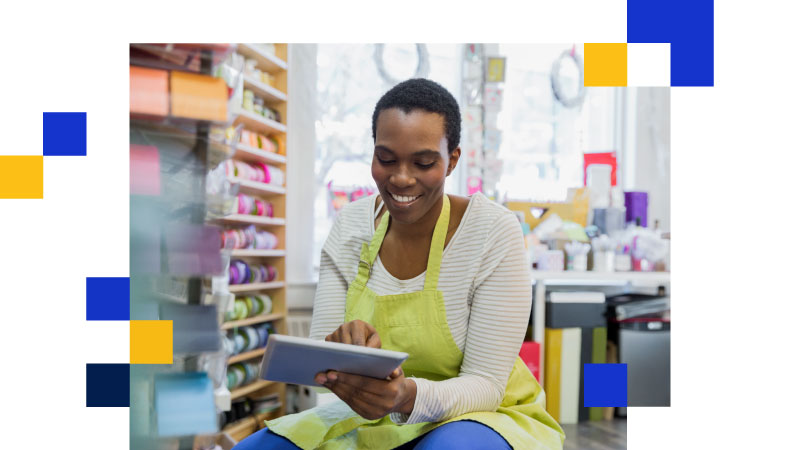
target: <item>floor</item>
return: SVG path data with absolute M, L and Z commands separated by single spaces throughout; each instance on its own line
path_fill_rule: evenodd
M 566 435 L 566 439 L 564 445 L 564 450 L 625 450 L 627 447 L 627 426 L 626 419 L 617 418 L 611 421 L 589 421 L 571 425 L 562 425 Z

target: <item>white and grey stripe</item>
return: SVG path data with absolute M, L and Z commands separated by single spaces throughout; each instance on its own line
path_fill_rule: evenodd
M 439 288 L 443 293 L 448 323 L 454 340 L 464 357 L 458 377 L 438 382 L 416 378 L 417 397 L 411 416 L 392 415 L 392 419 L 403 423 L 438 422 L 473 411 L 494 411 L 502 400 L 507 380 L 524 336 L 531 307 L 531 284 L 528 260 L 519 223 L 510 211 L 490 201 L 480 193 L 471 197 L 468 208 L 459 226 L 444 251 L 440 272 Z M 321 255 L 320 278 L 316 293 L 310 337 L 321 340 L 343 323 L 347 287 L 355 277 L 362 243 L 369 242 L 374 232 L 374 215 L 375 195 L 352 203 L 343 208 L 326 241 Z M 378 257 L 367 286 L 381 296 L 423 290 L 425 273 L 412 279 L 400 280 L 389 274 Z

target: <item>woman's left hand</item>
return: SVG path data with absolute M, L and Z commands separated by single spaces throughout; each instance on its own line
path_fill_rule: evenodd
M 416 383 L 404 376 L 402 368 L 398 368 L 385 380 L 334 371 L 319 373 L 315 376 L 315 381 L 329 389 L 361 416 L 369 420 L 379 419 L 393 412 L 411 414 L 416 396 Z

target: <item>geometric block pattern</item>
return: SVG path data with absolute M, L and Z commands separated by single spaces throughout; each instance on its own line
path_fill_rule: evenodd
M 0 199 L 43 199 L 43 157 L 38 155 L 0 155 Z
M 86 320 L 130 320 L 130 277 L 86 277 Z
M 616 49 L 607 44 L 584 44 L 585 58 L 584 86 L 714 86 L 714 0 L 627 0 L 627 37 L 624 58 L 622 54 L 623 43 L 618 43 Z M 631 44 L 668 44 L 668 46 L 646 47 L 632 47 Z
M 43 156 L 86 156 L 87 138 L 87 127 L 86 122 L 87 116 L 85 112 L 43 112 Z
M 623 43 L 586 43 L 584 46 L 584 85 L 588 87 L 591 86 L 627 86 L 627 44 Z
M 173 322 L 170 320 L 130 320 L 130 364 L 173 364 Z
M 86 364 L 86 407 L 130 407 L 130 364 Z
M 584 364 L 584 407 L 627 407 L 627 364 Z
M 43 112 L 43 148 L 42 155 L 0 155 L 0 199 L 43 199 L 43 156 L 86 156 L 87 150 L 87 114 L 83 112 Z
M 627 0 L 627 43 L 670 43 L 670 86 L 714 86 L 714 5 L 713 0 Z

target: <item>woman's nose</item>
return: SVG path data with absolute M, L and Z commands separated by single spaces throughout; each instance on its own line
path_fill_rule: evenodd
M 416 183 L 416 179 L 404 168 L 400 168 L 399 170 L 392 175 L 389 179 L 390 183 L 400 188 L 404 188 L 412 186 Z

